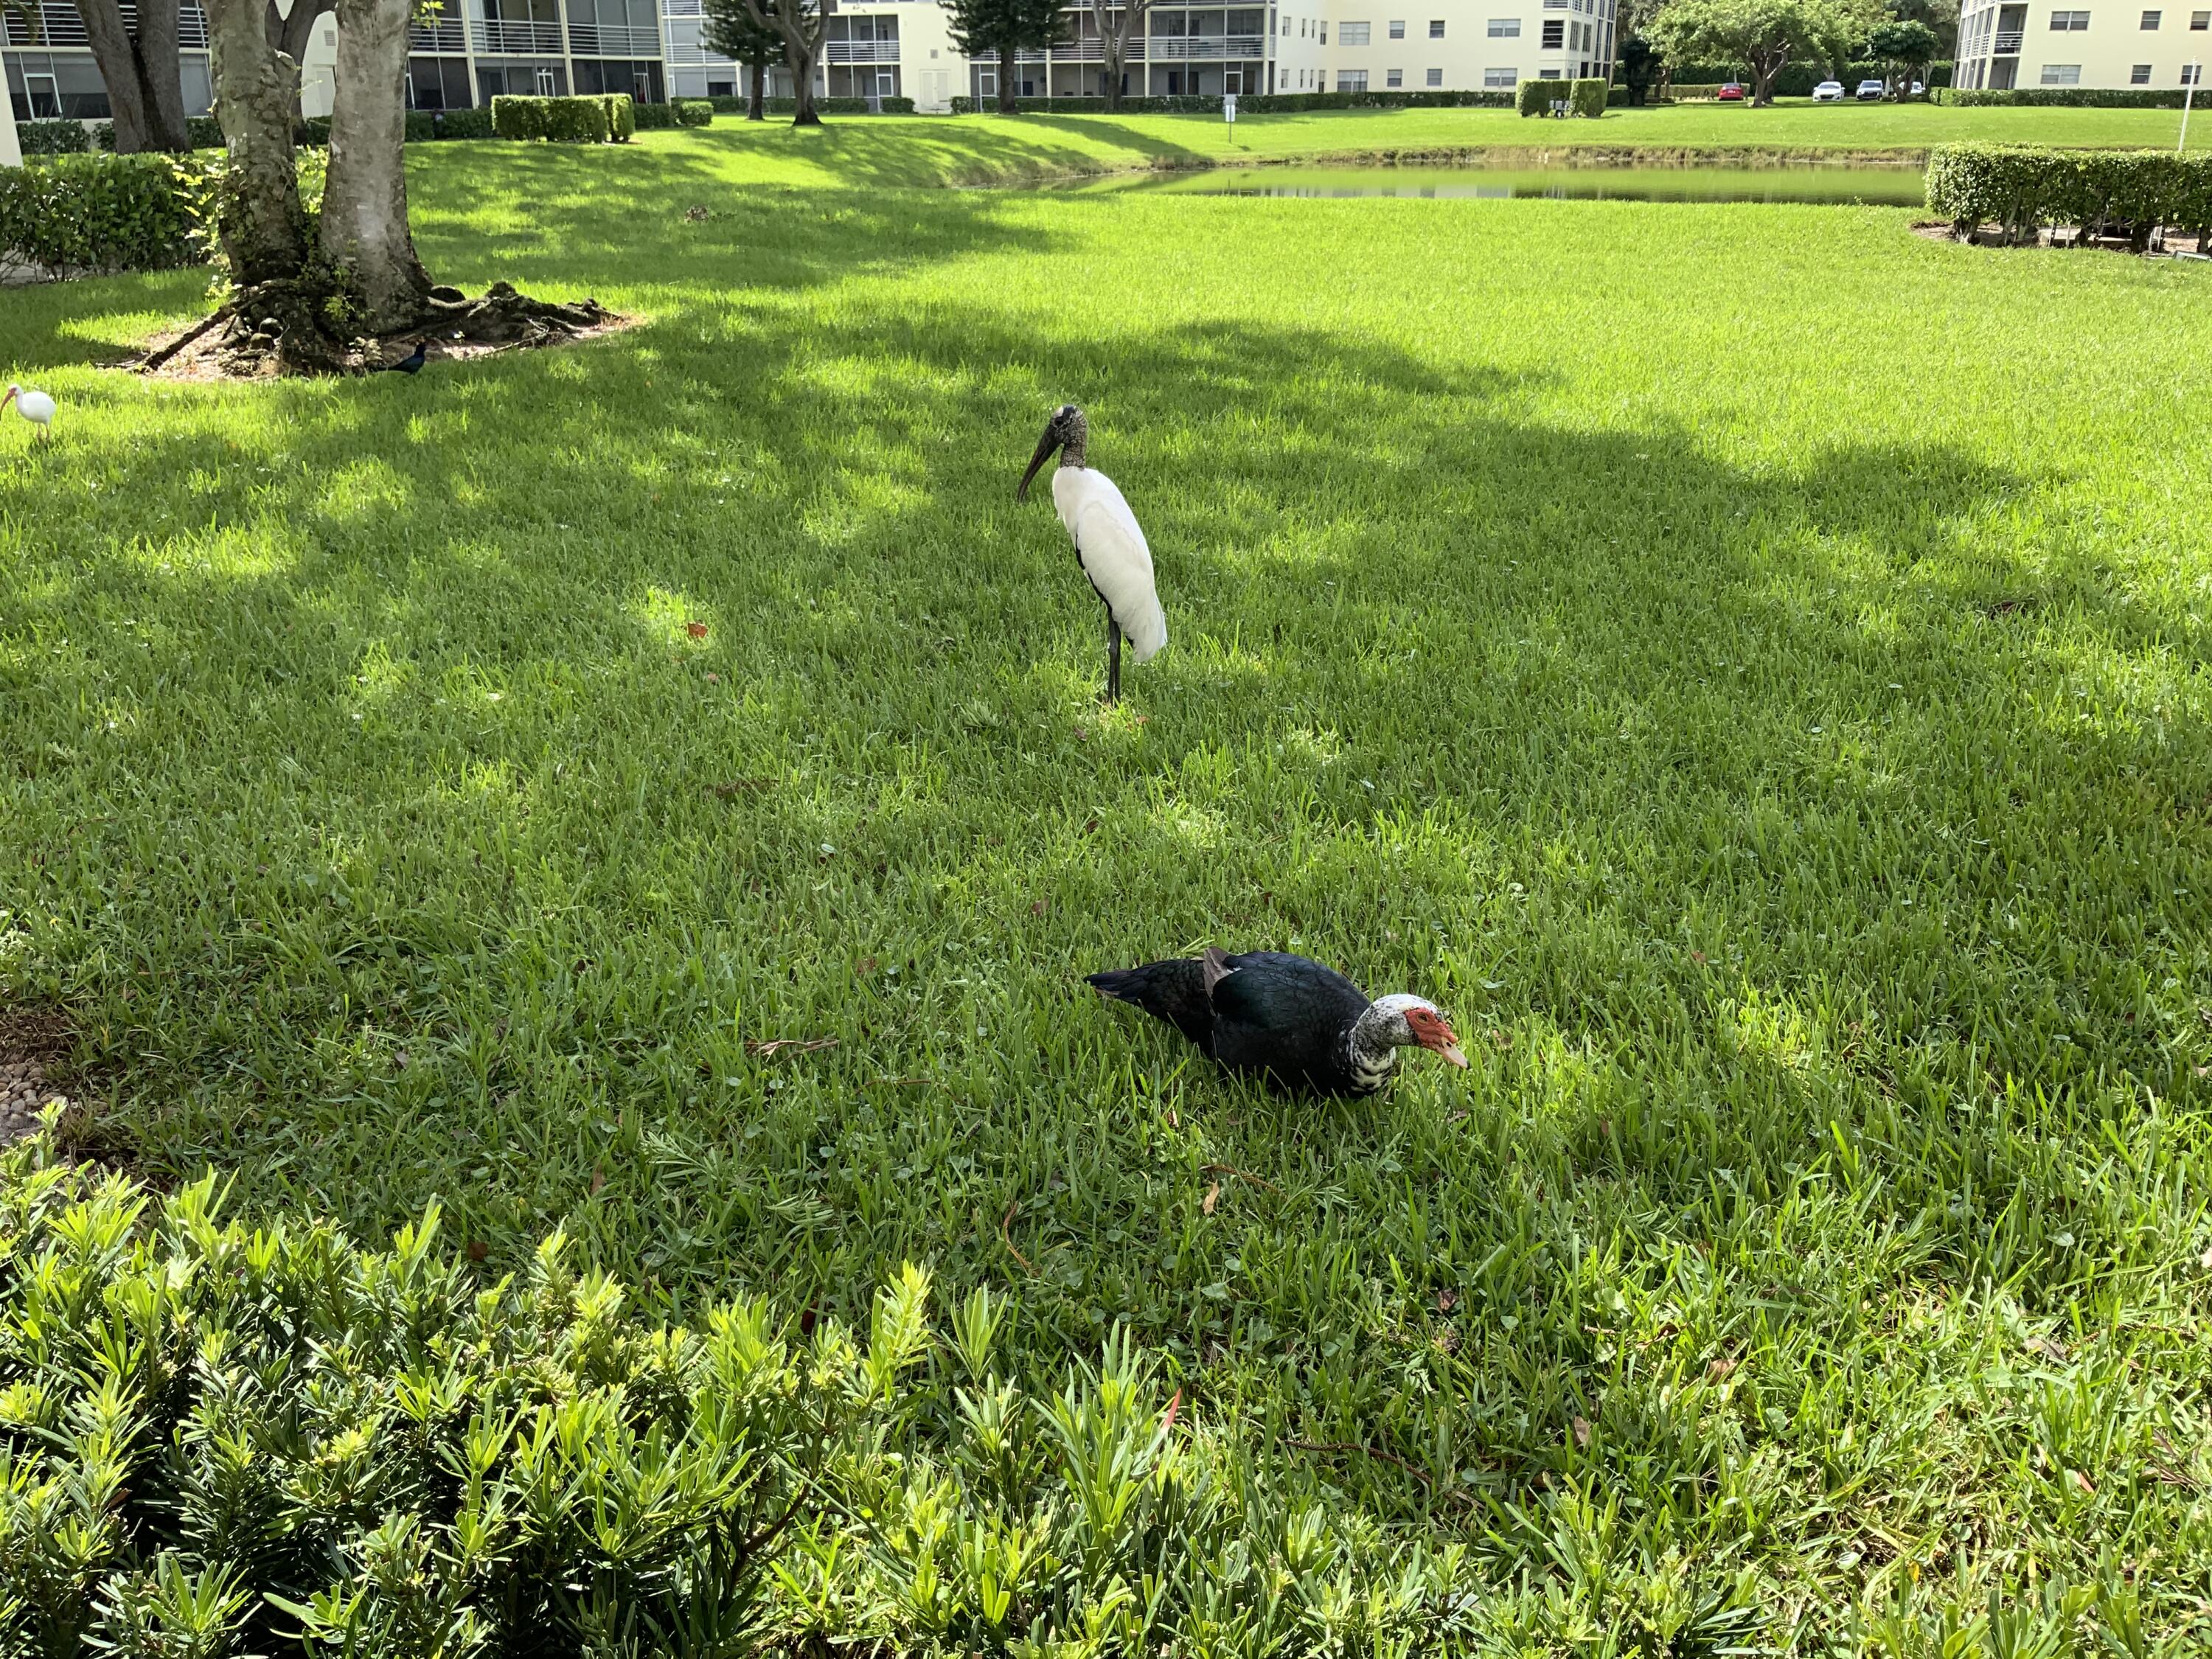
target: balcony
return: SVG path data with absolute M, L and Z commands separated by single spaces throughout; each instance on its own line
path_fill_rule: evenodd
M 572 19 L 568 26 L 571 53 L 575 56 L 650 58 L 660 57 L 659 36 L 657 28 L 579 21 Z
M 81 15 L 67 0 L 45 0 L 38 7 L 37 28 L 33 28 L 33 20 L 12 7 L 0 7 L 0 41 L 11 47 L 88 47 L 88 38 Z M 185 51 L 204 51 L 209 48 L 206 17 L 196 4 L 183 7 L 179 20 L 179 45 Z M 125 28 L 136 34 L 137 7 L 128 0 L 118 7 Z
M 1263 57 L 1265 36 L 1256 35 L 1189 36 L 1159 35 L 1148 38 L 1145 56 L 1152 62 L 1206 58 L 1258 58 Z
M 2025 31 L 2000 31 L 1995 34 L 1994 52 L 2000 56 L 2018 56 L 2022 49 Z
M 563 55 L 565 52 L 562 27 L 557 21 L 520 21 L 471 18 L 467 25 L 471 48 L 479 54 L 514 54 L 532 56 Z
M 878 64 L 896 64 L 900 61 L 899 43 L 896 40 L 833 40 L 825 43 L 826 62 L 835 65 Z
M 456 55 L 464 54 L 465 47 L 463 23 L 457 20 L 447 20 L 431 24 L 410 26 L 408 33 L 408 46 L 410 53 Z

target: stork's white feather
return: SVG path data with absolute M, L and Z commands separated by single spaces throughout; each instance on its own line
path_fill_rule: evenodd
M 1130 648 L 1131 661 L 1141 664 L 1165 646 L 1168 637 L 1164 614 L 1157 593 L 1153 568 L 1146 538 L 1125 498 L 1109 478 L 1092 468 L 1062 465 L 1054 474 L 1051 489 L 1057 514 L 1073 541 L 1085 573 L 1104 601 Z

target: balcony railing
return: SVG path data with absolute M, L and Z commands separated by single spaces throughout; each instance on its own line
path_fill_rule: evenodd
M 900 61 L 899 43 L 896 40 L 833 40 L 826 43 L 827 61 L 832 64 L 896 64 Z
M 568 27 L 572 54 L 581 56 L 608 56 L 623 58 L 658 58 L 661 52 L 658 30 L 653 27 L 586 22 L 571 20 Z
M 409 52 L 417 53 L 459 55 L 465 51 L 463 23 L 457 20 L 448 20 L 428 25 L 410 26 L 408 39 Z
M 1194 36 L 1158 35 L 1149 37 L 1146 55 L 1152 61 L 1201 58 L 1256 58 L 1263 56 L 1264 36 L 1256 35 Z
M 0 27 L 5 28 L 0 38 L 10 47 L 46 46 L 85 48 L 89 43 L 84 23 L 75 6 L 65 0 L 46 0 L 38 8 L 37 28 L 33 28 L 32 21 L 11 6 L 0 11 Z M 209 47 L 205 15 L 195 5 L 187 5 L 181 10 L 179 21 L 179 45 L 184 50 L 204 51 Z M 124 28 L 136 35 L 137 7 L 126 0 L 119 8 Z
M 674 17 L 695 17 L 702 15 L 702 0 L 663 0 L 662 10 L 665 15 Z
M 2002 56 L 2016 56 L 2022 51 L 2024 31 L 1999 31 L 1995 37 L 1995 54 Z
M 471 18 L 467 25 L 471 48 L 478 53 L 543 55 L 563 55 L 565 49 L 561 25 L 556 21 L 518 21 Z

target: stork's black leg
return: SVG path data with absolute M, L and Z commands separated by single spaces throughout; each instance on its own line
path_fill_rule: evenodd
M 1109 666 L 1106 702 L 1109 706 L 1118 701 L 1121 659 L 1121 634 L 1109 608 L 1107 613 L 1106 627 L 1109 651 Z

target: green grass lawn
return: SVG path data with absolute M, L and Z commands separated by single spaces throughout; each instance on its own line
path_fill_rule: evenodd
M 1599 1651 L 1597 1631 L 1677 1653 L 1846 1647 L 1893 1615 L 1903 1655 L 1998 1607 L 1987 1652 L 2085 1652 L 2129 1619 L 2189 1651 L 2207 1632 L 2208 1129 L 2212 423 L 2196 366 L 2212 350 L 2212 280 L 2202 267 L 1929 242 L 1901 210 L 918 191 L 883 185 L 1224 145 L 1218 124 L 1150 118 L 846 123 L 824 132 L 660 134 L 626 152 L 427 145 L 412 160 L 420 245 L 441 280 L 599 297 L 643 325 L 586 348 L 341 384 L 207 387 L 143 382 L 93 367 L 201 301 L 198 272 L 9 292 L 0 360 L 64 402 L 51 445 L 0 432 L 0 999 L 70 1009 L 107 1142 L 163 1178 L 217 1164 L 251 1206 L 315 1206 L 371 1236 L 436 1199 L 499 1269 L 554 1224 L 684 1314 L 739 1285 L 852 1313 L 899 1261 L 1013 1292 L 1018 1362 L 1043 1380 L 1125 1321 L 1189 1402 L 1335 1508 L 1456 1538 L 1497 1593 L 1498 1651 Z M 1090 996 L 1082 973 L 1212 942 L 1303 950 L 1449 1011 L 1473 1069 L 1419 1064 L 1376 1103 L 1289 1103 L 1215 1075 L 1167 1033 Z M 1045 411 L 1067 398 L 1151 535 L 1174 638 L 1102 713 L 1097 611 L 1048 506 L 1012 498 Z M 1638 143 L 1960 122 L 2150 140 L 2161 114 L 1813 110 L 1657 112 L 1605 125 Z M 1513 118 L 1445 111 L 1238 123 L 1255 154 L 1520 137 Z M 761 1057 L 747 1043 L 829 1037 L 836 1047 Z
M 2179 111 L 1828 105 L 1786 100 L 1771 109 L 1697 104 L 1610 112 L 1599 122 L 1524 119 L 1510 111 L 1469 109 L 1372 110 L 1242 118 L 1231 127 L 1217 117 L 1192 115 L 856 118 L 799 132 L 782 121 L 756 126 L 722 117 L 712 130 L 641 134 L 640 149 L 733 181 L 805 185 L 919 185 L 1000 182 L 1048 174 L 1158 166 L 1236 164 L 1380 152 L 1431 152 L 1484 148 L 1646 149 L 1658 154 L 1746 149 L 1808 155 L 1824 151 L 1913 160 L 1937 143 L 1984 141 L 2170 149 L 2179 130 Z M 2212 121 L 2194 123 L 2191 149 L 2212 143 Z

